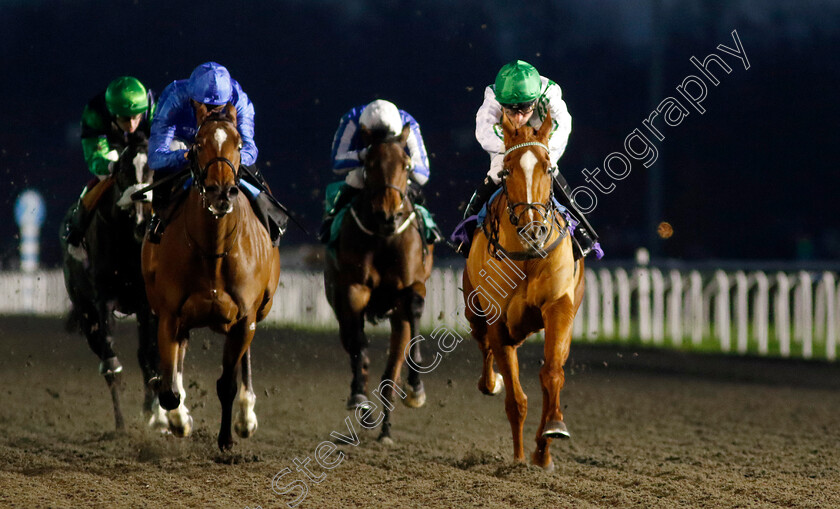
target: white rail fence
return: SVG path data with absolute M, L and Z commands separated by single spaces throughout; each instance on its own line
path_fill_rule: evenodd
M 836 359 L 840 310 L 840 283 L 835 272 L 766 272 L 675 270 L 664 272 L 656 268 L 641 267 L 634 269 L 586 269 L 586 291 L 574 327 L 575 340 L 620 342 L 635 339 L 652 346 L 682 348 L 703 346 L 719 351 L 790 357 Z M 336 322 L 324 296 L 321 273 L 287 271 L 282 274 L 274 306 L 267 321 L 276 326 L 336 329 Z M 18 272 L 0 273 L 0 314 L 63 315 L 69 306 L 61 272 L 55 270 L 25 274 Z M 426 307 L 420 326 L 425 330 L 442 325 L 457 326 L 456 314 L 463 309 L 460 270 L 435 269 L 428 283 Z

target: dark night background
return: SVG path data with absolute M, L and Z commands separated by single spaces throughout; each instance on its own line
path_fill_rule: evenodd
M 195 65 L 211 59 L 226 65 L 255 103 L 258 161 L 277 197 L 298 212 L 309 231 L 318 231 L 324 186 L 333 179 L 329 166 L 330 143 L 340 116 L 351 107 L 380 97 L 391 100 L 419 120 L 431 159 L 432 178 L 426 187 L 430 207 L 448 233 L 461 215 L 458 209 L 487 170 L 488 159 L 474 138 L 474 116 L 500 65 L 517 57 L 530 62 L 561 86 L 573 120 L 572 136 L 559 165 L 573 187 L 584 183 L 581 169 L 600 167 L 606 154 L 622 150 L 625 137 L 667 96 L 679 97 L 674 88 L 689 74 L 700 74 L 688 60 L 717 52 L 733 68 L 732 74 L 717 73 L 721 85 L 709 88 L 703 116 L 694 111 L 677 127 L 664 127 L 658 160 L 650 170 L 637 163 L 590 215 L 610 259 L 628 258 L 639 245 L 649 247 L 656 256 L 696 261 L 712 259 L 789 260 L 840 258 L 840 226 L 837 219 L 840 50 L 840 1 L 598 0 L 506 2 L 349 0 L 172 2 L 159 0 L 46 2 L 0 0 L 0 97 L 4 98 L 0 138 L 0 170 L 7 184 L 0 191 L 0 267 L 16 266 L 18 232 L 11 217 L 14 198 L 26 187 L 36 187 L 47 199 L 48 217 L 43 231 L 42 262 L 51 267 L 59 262 L 57 234 L 61 217 L 89 178 L 79 144 L 79 118 L 86 102 L 117 75 L 132 74 L 158 92 L 172 80 L 188 77 Z M 734 47 L 731 30 L 737 30 L 751 66 L 747 71 L 738 59 L 716 50 L 718 43 Z M 662 174 L 659 212 L 649 193 L 651 169 Z M 655 226 L 661 220 L 673 224 L 673 238 L 656 241 Z M 315 242 L 293 228 L 284 245 Z

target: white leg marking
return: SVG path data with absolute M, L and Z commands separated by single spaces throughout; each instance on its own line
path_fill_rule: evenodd
M 157 397 L 155 397 L 152 404 L 152 411 L 147 417 L 147 425 L 154 431 L 162 433 L 169 433 L 166 412 L 160 405 Z
M 185 404 L 185 399 L 186 395 L 183 384 L 183 376 L 180 371 L 176 376 L 176 389 L 180 395 L 180 403 L 178 407 L 168 412 L 167 415 L 169 422 L 170 431 L 175 435 L 179 437 L 185 437 L 190 435 L 192 427 L 193 420 Z
M 227 140 L 227 133 L 225 132 L 223 127 L 219 127 L 214 134 L 214 138 L 218 144 L 218 149 L 221 153 L 223 143 Z
M 236 403 L 238 406 L 238 411 L 235 419 L 234 426 L 235 432 L 242 438 L 247 438 L 253 435 L 258 426 L 258 421 L 254 409 L 256 397 L 252 390 L 247 390 L 244 384 L 240 383 L 240 388 L 237 397 Z

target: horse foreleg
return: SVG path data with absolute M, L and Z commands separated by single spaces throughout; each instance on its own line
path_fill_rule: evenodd
M 414 366 L 422 366 L 421 341 L 416 341 L 411 343 L 410 351 L 406 352 L 404 346 L 400 349 L 403 359 L 408 355 L 412 362 L 407 365 L 407 384 L 404 388 L 408 396 L 402 402 L 407 406 L 413 408 L 419 408 L 425 405 L 426 400 L 426 396 L 423 384 L 420 378 L 420 373 Z M 409 305 L 410 311 L 410 332 L 408 336 L 409 340 L 417 336 L 417 325 L 422 315 L 425 305 L 425 285 L 422 285 L 422 295 L 420 291 L 413 291 L 411 296 Z
M 99 371 L 104 377 L 110 393 L 114 410 L 115 424 L 116 430 L 125 430 L 125 425 L 120 402 L 121 377 L 122 367 L 113 349 L 112 327 L 113 323 L 112 314 L 113 304 L 105 301 L 98 301 L 96 305 L 96 317 L 94 321 L 91 316 L 86 316 L 85 333 L 90 346 L 100 359 Z
M 553 438 L 570 438 L 564 422 L 559 400 L 559 395 L 564 385 L 565 379 L 563 367 L 569 355 L 574 315 L 572 303 L 568 298 L 564 298 L 543 311 L 543 318 L 545 325 L 544 363 L 540 371 L 540 380 L 542 388 L 543 400 L 541 419 L 536 436 L 536 449 L 532 457 L 532 463 L 550 471 L 554 467 L 549 448 Z
M 191 432 L 192 419 L 184 404 L 185 394 L 183 386 L 183 359 L 187 346 L 188 332 L 180 330 L 174 317 L 170 315 L 162 315 L 159 320 L 158 335 L 158 350 L 160 359 L 160 377 L 152 382 L 160 404 L 166 410 L 169 423 L 169 429 L 174 435 L 182 437 L 186 436 Z
M 257 429 L 258 425 L 257 417 L 254 411 L 256 398 L 252 384 L 250 353 L 250 347 L 242 357 L 241 363 L 241 375 L 242 381 L 239 387 L 239 391 L 237 396 L 238 410 L 234 425 L 235 432 L 242 438 L 248 438 L 254 434 Z
M 350 365 L 352 374 L 351 393 L 346 404 L 347 410 L 352 410 L 360 406 L 369 407 L 367 395 L 367 387 L 369 372 L 368 339 L 364 332 L 364 322 L 363 311 L 370 299 L 370 289 L 361 285 L 352 285 L 347 291 L 347 295 L 338 297 L 336 305 L 336 315 L 339 322 L 339 333 L 342 344 L 350 357 Z
M 158 402 L 156 393 L 151 386 L 151 382 L 158 374 L 159 357 L 157 344 L 158 324 L 157 317 L 152 314 L 149 309 L 145 308 L 137 311 L 138 333 L 138 349 L 137 354 L 140 367 L 143 375 L 144 389 L 143 416 L 149 427 L 157 431 L 165 431 L 168 426 L 166 415 Z
M 231 328 L 226 337 L 223 356 L 223 369 L 221 377 L 217 381 L 217 394 L 221 404 L 222 412 L 221 426 L 218 436 L 218 445 L 221 451 L 228 451 L 233 445 L 233 440 L 231 432 L 232 412 L 232 407 L 237 391 L 237 380 L 240 369 L 240 363 L 245 353 L 249 348 L 255 332 L 256 327 L 255 314 L 250 314 Z
M 478 388 L 481 393 L 488 395 L 495 395 L 501 392 L 504 387 L 503 377 L 498 373 L 493 370 L 494 357 L 489 342 L 487 332 L 487 325 L 486 321 L 483 317 L 476 314 L 469 303 L 464 308 L 464 313 L 465 317 L 470 323 L 471 334 L 476 340 L 479 348 L 482 353 L 483 361 L 482 373 L 478 382 Z M 463 293 L 465 297 L 470 295 L 474 289 L 468 274 L 468 270 L 465 269 L 463 276 Z
M 527 413 L 527 397 L 522 389 L 519 379 L 519 366 L 516 348 L 507 344 L 508 336 L 504 324 L 497 323 L 490 327 L 490 343 L 504 381 L 506 391 L 505 408 L 512 432 L 514 455 L 516 461 L 525 461 L 523 442 L 523 432 L 524 424 Z
M 384 415 L 380 434 L 378 440 L 389 445 L 393 442 L 390 436 L 390 414 L 394 407 L 394 392 L 399 391 L 400 398 L 405 400 L 407 393 L 399 387 L 400 371 L 405 358 L 405 351 L 411 337 L 411 317 L 406 315 L 407 307 L 405 301 L 410 299 L 403 298 L 391 318 L 391 333 L 386 367 L 379 386 L 374 394 L 383 407 L 382 411 Z

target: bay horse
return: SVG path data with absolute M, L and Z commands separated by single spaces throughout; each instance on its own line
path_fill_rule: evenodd
M 417 323 L 423 312 L 426 293 L 425 283 L 431 273 L 434 247 L 426 244 L 422 234 L 421 218 L 406 195 L 410 161 L 405 149 L 411 126 L 406 124 L 399 135 L 394 136 L 385 131 L 368 131 L 363 128 L 361 135 L 368 149 L 364 164 L 365 178 L 363 189 L 344 216 L 335 252 L 328 251 L 324 279 L 326 295 L 339 323 L 340 340 L 349 357 L 352 375 L 351 393 L 346 406 L 372 428 L 382 423 L 379 441 L 390 445 L 390 413 L 393 409 L 394 393 L 398 394 L 407 406 L 415 408 L 423 406 L 426 396 L 418 371 L 409 364 L 407 382 L 403 389 L 398 385 L 406 348 L 417 331 Z M 367 349 L 369 342 L 364 330 L 364 319 L 372 321 L 389 316 L 391 328 L 389 352 L 381 383 L 374 393 L 383 408 L 376 419 L 371 418 L 378 405 L 367 398 L 369 360 Z M 421 358 L 419 342 L 412 342 L 408 353 L 416 366 L 420 366 Z
M 502 177 L 502 192 L 487 207 L 487 215 L 482 228 L 476 230 L 463 278 L 466 317 L 483 356 L 483 368 L 478 390 L 486 394 L 496 394 L 504 387 L 506 393 L 505 408 L 512 432 L 515 461 L 524 461 L 523 430 L 527 409 L 527 398 L 520 385 L 517 349 L 529 335 L 545 328 L 544 361 L 539 374 L 543 397 L 542 413 L 536 436 L 536 449 L 531 458 L 533 463 L 547 470 L 554 468 L 549 449 L 552 439 L 569 437 L 561 412 L 559 396 L 565 381 L 563 367 L 569 355 L 573 322 L 584 293 L 584 260 L 574 261 L 571 238 L 567 229 L 568 217 L 563 216 L 552 196 L 551 163 L 547 146 L 552 122 L 549 113 L 538 130 L 528 126 L 517 128 L 504 115 L 502 124 L 506 149 Z M 492 369 L 494 358 L 502 377 Z M 490 272 L 490 268 L 498 277 L 485 279 Z
M 143 408 L 148 425 L 157 430 L 165 429 L 165 417 L 147 384 L 157 373 L 157 319 L 151 314 L 145 293 L 141 271 L 140 254 L 142 235 L 151 212 L 150 197 L 134 202 L 129 197 L 138 188 L 151 182 L 152 173 L 147 164 L 147 140 L 138 138 L 133 140 L 121 153 L 112 176 L 99 183 L 93 192 L 102 192 L 83 240 L 86 257 L 72 255 L 62 237 L 63 272 L 66 288 L 72 304 L 67 325 L 72 329 L 78 329 L 84 334 L 91 349 L 100 359 L 100 372 L 104 377 L 111 393 L 116 429 L 125 429 L 119 394 L 122 366 L 114 350 L 113 337 L 114 313 L 135 314 L 138 325 L 138 358 L 146 387 Z
M 158 337 L 161 377 L 154 382 L 161 406 L 167 410 L 170 431 L 181 438 L 190 434 L 193 421 L 184 403 L 186 394 L 183 383 L 184 361 L 191 329 L 205 327 L 226 336 L 222 361 L 223 371 L 215 386 L 223 410 L 217 446 L 223 451 L 229 450 L 234 444 L 231 433 L 232 405 L 236 398 L 239 410 L 234 427 L 240 437 L 247 438 L 257 430 L 257 419 L 253 409 L 256 399 L 251 382 L 250 347 L 258 322 L 266 317 L 271 308 L 280 273 L 279 251 L 273 247 L 267 231 L 256 217 L 247 198 L 238 192 L 241 140 L 237 127 L 235 107 L 228 104 L 218 110 L 209 111 L 204 104 L 196 107 L 197 132 L 191 151 L 192 185 L 183 203 L 174 212 L 159 244 L 144 241 L 142 251 L 142 269 L 150 305 L 160 322 Z M 240 374 L 242 382 L 237 388 L 237 379 Z

